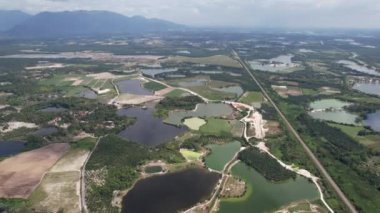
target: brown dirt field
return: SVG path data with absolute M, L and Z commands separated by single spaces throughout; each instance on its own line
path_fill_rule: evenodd
M 51 167 L 66 153 L 69 148 L 69 144 L 59 143 L 51 144 L 41 148 L 19 154 L 15 156 L 4 160 L 0 162 L 0 197 L 5 198 L 28 198 L 30 195 L 40 182 L 47 170 Z
M 302 90 L 298 89 L 288 89 L 287 92 L 288 95 L 297 96 L 303 95 Z
M 280 134 L 282 131 L 280 125 L 280 123 L 276 121 L 269 121 L 265 124 L 264 128 L 269 130 L 267 131 L 268 135 L 272 135 L 271 136 Z

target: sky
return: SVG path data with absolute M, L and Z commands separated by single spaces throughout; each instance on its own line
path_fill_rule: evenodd
M 104 10 L 116 12 L 129 16 L 140 15 L 150 18 L 159 18 L 190 26 L 241 27 L 250 28 L 254 27 L 309 28 L 380 28 L 380 0 L 0 0 L 0 9 L 5 10 L 21 10 L 28 13 L 34 14 L 43 11 L 88 10 Z

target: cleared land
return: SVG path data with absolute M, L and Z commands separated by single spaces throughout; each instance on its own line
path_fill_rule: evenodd
M 66 213 L 75 213 L 80 212 L 79 186 L 80 172 L 74 171 L 70 172 L 61 172 L 47 173 L 43 181 L 39 187 L 35 191 L 31 196 L 30 201 L 35 204 L 34 207 L 37 211 L 59 212 L 60 210 Z
M 191 117 L 193 118 L 189 118 L 184 120 L 184 124 L 190 128 L 190 129 L 195 130 L 199 130 L 199 128 L 205 124 L 206 124 L 206 121 L 203 119 L 196 117 Z
M 224 66 L 228 67 L 241 68 L 241 65 L 235 60 L 227 56 L 223 55 L 214 55 L 216 56 L 203 57 L 197 58 L 193 57 L 179 56 L 170 57 L 167 59 L 164 60 L 170 61 L 174 61 L 178 63 L 183 63 L 183 62 L 199 64 L 215 65 Z
M 81 208 L 80 203 L 80 170 L 84 163 L 89 153 L 87 150 L 75 149 L 66 153 L 50 170 L 45 176 L 38 188 L 34 191 L 30 197 L 30 200 L 34 208 L 51 212 L 57 212 L 62 209 L 65 212 L 80 212 Z
M 56 161 L 62 157 L 65 152 L 69 149 L 69 145 L 62 143 L 58 143 L 54 144 L 51 144 L 41 148 L 32 151 L 26 152 L 4 160 L 0 162 L 0 197 L 7 198 L 28 198 L 33 191 L 37 186 L 47 170 L 56 163 Z
M 246 190 L 246 186 L 245 182 L 236 178 L 232 176 L 229 176 L 227 179 L 225 187 L 224 186 L 220 194 L 223 197 L 228 198 L 237 197 L 241 197 L 245 194 Z
M 187 161 L 196 161 L 200 160 L 200 158 L 202 155 L 202 153 L 193 151 L 188 149 L 180 149 L 180 153 L 184 156 Z

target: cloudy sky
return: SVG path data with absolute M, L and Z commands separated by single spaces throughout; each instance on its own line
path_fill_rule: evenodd
M 251 27 L 292 27 L 296 28 L 323 27 L 358 28 L 380 28 L 380 0 L 0 0 L 0 9 L 15 9 L 22 10 L 29 13 L 37 13 L 43 11 L 86 10 L 107 10 L 121 13 L 128 16 L 137 15 L 141 15 L 152 18 L 160 18 L 183 24 L 195 26 L 228 26 Z

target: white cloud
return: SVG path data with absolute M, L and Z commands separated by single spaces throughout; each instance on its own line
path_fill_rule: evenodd
M 237 26 L 252 27 L 256 26 L 279 27 L 345 27 L 380 28 L 380 6 L 380 0 L 15 0 L 11 1 L 7 0 L 0 0 L 0 9 L 17 9 L 32 13 L 36 13 L 41 11 L 84 10 L 107 10 L 121 13 L 128 16 L 135 15 L 142 15 L 148 17 L 162 18 L 176 22 L 190 25 L 207 26 L 213 25 L 222 26 Z

